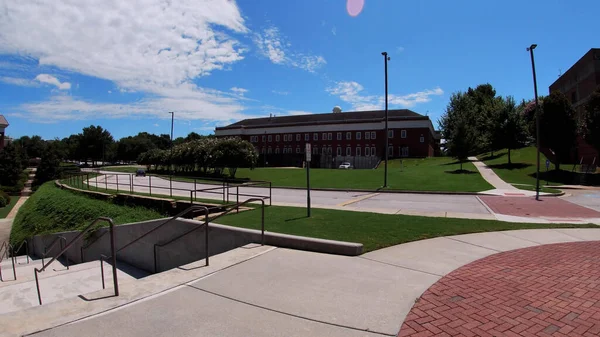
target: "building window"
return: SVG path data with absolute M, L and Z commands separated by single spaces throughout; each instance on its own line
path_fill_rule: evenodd
M 301 141 L 301 134 L 296 134 L 296 141 Z
M 280 135 L 276 135 L 275 138 L 276 142 L 279 142 L 280 140 Z
M 336 152 L 337 156 L 341 156 L 342 152 L 341 147 L 340 148 L 338 145 L 337 150 Z
M 262 142 L 266 142 L 266 136 L 263 135 L 262 138 Z
M 271 142 L 272 141 L 272 137 L 270 134 L 268 137 L 268 142 Z
M 262 152 L 261 150 L 262 154 L 265 154 L 266 150 L 266 148 L 264 147 L 262 147 Z
M 288 139 L 290 142 L 293 141 L 293 134 L 289 134 L 288 137 Z
M 394 136 L 394 130 L 388 130 L 388 138 L 393 138 Z M 404 131 L 405 133 L 405 130 L 401 130 Z M 404 138 L 406 137 L 401 137 Z
M 351 132 L 346 132 L 346 140 L 351 140 Z
M 300 147 L 296 147 L 296 152 L 297 154 L 301 153 Z
M 314 141 L 318 141 L 318 133 L 314 133 L 313 135 L 313 139 Z
M 337 140 L 342 140 L 342 133 L 341 132 L 337 132 Z
M 366 131 L 365 134 L 365 138 L 366 140 L 370 140 L 370 132 Z
M 356 132 L 356 138 L 357 140 L 361 140 L 362 136 L 361 132 Z
M 375 156 L 376 154 L 376 152 L 375 147 L 371 147 L 371 156 Z
M 361 147 L 357 147 L 356 150 L 356 151 L 355 155 L 357 156 L 361 156 Z
M 332 153 L 332 148 L 330 145 L 327 149 L 327 154 L 331 155 Z
M 372 131 L 371 132 L 371 138 L 372 140 L 376 139 L 376 132 Z
M 287 142 L 287 134 L 284 134 L 284 138 L 283 136 L 284 139 L 284 142 Z
M 420 137 L 420 143 L 424 143 L 424 137 L 422 134 Z
M 351 156 L 351 147 L 347 147 L 346 150 L 346 156 Z
M 327 133 L 323 133 L 322 136 L 322 140 L 327 140 Z
M 305 141 L 309 141 L 310 140 L 310 136 L 307 132 L 307 134 L 305 134 Z
M 393 148 L 393 146 L 389 146 L 388 149 L 388 155 L 389 157 L 393 157 L 393 151 L 394 153 Z
M 317 148 L 316 146 L 312 148 L 312 153 L 314 154 L 318 154 L 318 146 Z
M 275 154 L 279 154 L 280 152 L 280 151 L 279 147 L 276 147 L 275 150 Z
M 267 152 L 268 150 L 268 154 L 272 154 L 272 148 L 270 147 L 269 146 Z
M 327 138 L 328 140 L 332 140 L 332 133 L 328 133 Z
M 370 156 L 370 149 L 369 147 L 365 147 L 365 156 Z
M 401 130 L 401 138 L 407 138 L 407 131 L 405 130 Z
M 401 156 L 404 157 L 408 157 L 409 155 L 409 150 L 408 146 L 403 146 L 401 149 Z

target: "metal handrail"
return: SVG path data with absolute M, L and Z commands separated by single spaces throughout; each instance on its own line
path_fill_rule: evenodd
M 29 264 L 30 260 L 29 257 L 29 247 L 28 242 L 27 240 L 23 240 L 19 247 L 15 250 L 14 248 L 12 252 L 12 253 L 16 262 L 16 257 L 15 252 L 17 252 L 18 253 L 25 244 L 26 256 L 27 260 L 26 264 Z
M 106 221 L 109 225 L 111 250 L 112 254 L 113 280 L 114 288 L 115 292 L 115 296 L 119 296 L 118 281 L 117 277 L 116 262 L 115 246 L 114 231 L 114 224 L 113 220 L 107 217 L 99 217 L 91 223 L 85 228 L 74 238 L 55 256 L 46 264 L 42 264 L 42 268 L 34 268 L 34 274 L 36 283 L 36 287 L 38 296 L 39 304 L 42 305 L 41 293 L 40 292 L 38 274 L 42 272 L 59 257 L 67 251 L 77 241 L 83 237 L 86 233 L 88 231 L 101 221 Z
M 175 241 L 176 241 L 200 228 L 206 225 L 205 240 L 206 266 L 208 266 L 208 227 L 209 221 L 211 222 L 219 218 L 228 214 L 235 209 L 239 211 L 239 207 L 251 202 L 261 201 L 262 205 L 261 228 L 261 245 L 264 245 L 264 209 L 265 205 L 264 198 L 251 198 L 239 203 L 233 205 L 227 210 L 211 219 L 208 218 L 208 212 L 205 218 L 205 223 L 201 224 L 175 237 L 168 241 L 161 244 L 154 244 L 154 263 L 155 273 L 158 269 L 157 262 L 157 248 L 161 248 L 170 244 Z
M 3 277 L 1 271 L 1 263 L 4 258 L 4 257 L 9 258 L 11 258 L 13 272 L 14 280 L 17 280 L 16 276 L 15 261 L 14 256 L 11 257 L 9 252 L 9 248 L 12 250 L 13 247 L 6 241 L 4 241 L 2 245 L 0 247 L 0 281 L 4 282 Z M 4 252 L 1 251 L 4 249 Z
M 42 265 L 44 264 L 44 260 L 46 257 L 49 251 L 53 251 L 52 250 L 57 243 L 60 242 L 60 249 L 62 250 L 67 243 L 67 239 L 63 236 L 59 236 L 48 246 L 44 247 L 44 251 L 42 254 Z M 69 261 L 67 257 L 66 262 L 67 266 L 67 270 L 69 270 Z

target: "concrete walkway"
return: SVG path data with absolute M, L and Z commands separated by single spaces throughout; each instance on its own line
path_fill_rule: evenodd
M 34 336 L 70 336 L 93 335 L 130 336 L 166 335 L 187 336 L 375 336 L 396 336 L 407 314 L 427 289 L 450 272 L 474 261 L 500 252 L 552 243 L 600 240 L 600 229 L 555 229 L 551 230 L 525 230 L 471 234 L 431 239 L 399 245 L 368 253 L 358 257 L 347 257 L 276 248 L 203 278 L 179 286 L 167 292 L 83 320 L 44 331 Z M 40 319 L 31 320 L 33 312 L 20 315 L 29 318 L 21 321 L 17 318 L 0 316 L 0 324 L 9 323 L 14 330 L 16 322 L 21 322 L 23 330 L 29 330 L 27 325 Z

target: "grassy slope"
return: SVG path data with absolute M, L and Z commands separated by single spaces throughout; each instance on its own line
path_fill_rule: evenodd
M 511 151 L 511 165 L 508 164 L 507 150 L 502 150 L 495 152 L 493 157 L 488 153 L 478 156 L 479 159 L 492 168 L 497 175 L 503 180 L 512 184 L 527 184 L 525 185 L 516 185 L 518 188 L 535 190 L 536 178 L 535 179 L 536 167 L 536 147 L 526 147 L 521 149 Z M 541 170 L 545 172 L 545 166 L 546 158 L 542 152 L 540 158 Z M 540 185 L 561 185 L 561 183 L 548 182 L 540 180 Z M 558 192 L 558 190 L 545 188 L 541 191 L 554 192 Z
M 116 205 L 105 201 L 93 199 L 55 187 L 54 182 L 49 182 L 42 185 L 27 201 L 20 210 L 13 224 L 11 235 L 11 243 L 17 243 L 35 234 L 40 234 L 71 230 L 82 228 L 98 217 L 103 216 L 111 217 L 116 224 L 122 224 L 158 218 L 162 217 L 160 213 L 141 207 L 134 208 Z
M 444 218 L 438 218 L 345 211 L 321 209 L 312 209 L 312 218 L 306 218 L 306 208 L 272 206 L 265 208 L 265 227 L 267 231 L 327 239 L 362 243 L 366 252 L 402 243 L 441 236 L 480 232 L 520 229 L 546 228 L 597 227 L 592 225 L 510 223 L 493 220 L 479 220 Z M 224 216 L 218 223 L 240 227 L 256 229 L 260 229 L 260 209 Z
M 2 208 L 0 208 L 0 219 L 2 219 L 6 218 L 12 209 L 20 198 L 21 197 L 15 196 L 11 196 L 11 202 L 6 206 Z
M 471 163 L 463 163 L 463 169 L 470 172 L 458 174 L 456 172 L 461 166 L 451 158 L 443 157 L 420 159 L 404 159 L 401 166 L 399 159 L 390 161 L 388 176 L 388 184 L 392 190 L 424 191 L 448 191 L 477 192 L 493 188 L 485 181 Z M 377 189 L 383 185 L 384 165 L 382 164 L 377 170 L 371 170 L 311 169 L 311 187 L 315 188 L 362 189 Z M 266 181 L 271 181 L 274 187 L 306 187 L 306 173 L 304 169 L 294 168 L 257 168 L 252 170 L 241 168 L 237 171 L 236 178 Z M 124 172 L 131 173 L 136 171 L 134 167 L 106 167 L 102 169 L 118 172 Z M 194 181 L 181 176 L 173 179 L 184 181 Z

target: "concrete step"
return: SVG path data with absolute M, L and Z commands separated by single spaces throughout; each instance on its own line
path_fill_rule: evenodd
M 34 268 L 41 268 L 41 263 L 30 265 L 27 264 L 21 265 L 15 269 L 17 279 L 15 280 L 12 272 L 12 268 L 3 269 L 4 282 L 0 282 L 0 288 L 35 280 Z M 66 264 L 57 260 L 50 265 L 44 272 L 38 273 L 38 279 L 43 279 L 65 274 L 73 273 L 82 270 L 97 267 L 99 268 L 99 263 L 97 260 L 95 265 L 92 263 L 88 263 L 72 265 L 67 269 Z M 100 280 L 100 271 L 98 271 L 98 277 Z M 45 260 L 47 263 L 49 260 Z
M 16 261 L 16 268 L 27 265 L 41 265 L 42 261 L 42 259 L 34 258 L 36 259 L 34 259 L 30 257 L 29 259 L 29 263 L 27 263 L 27 258 L 25 255 L 23 255 L 15 257 Z M 8 259 L 4 258 L 6 259 L 3 259 L 0 265 L 2 267 L 2 271 L 3 271 L 8 268 L 12 268 L 12 263 L 10 258 Z M 45 262 L 49 261 L 45 258 Z
M 102 289 L 100 269 L 100 265 L 98 261 L 92 261 L 71 267 L 72 270 L 68 271 L 56 272 L 48 270 L 40 274 L 39 282 L 43 304 L 47 304 L 74 297 L 97 291 Z M 33 279 L 25 282 L 16 283 L 2 287 L 0 287 L 0 314 L 18 311 L 39 305 L 35 281 Z M 147 273 L 124 263 L 118 262 L 118 274 L 119 283 L 127 283 L 147 275 Z M 112 287 L 112 268 L 107 262 L 105 265 L 105 280 L 107 289 Z

